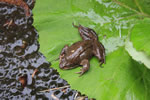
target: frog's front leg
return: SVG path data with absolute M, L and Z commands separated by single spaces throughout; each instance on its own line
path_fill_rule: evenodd
M 75 25 L 74 24 L 73 22 L 73 26 L 77 28 L 78 28 L 78 30 L 82 39 L 85 40 L 98 40 L 98 38 L 96 32 L 92 29 L 85 27 L 79 24 L 79 26 Z
M 94 40 L 96 41 L 93 41 L 93 50 L 94 56 L 95 56 L 99 59 L 100 63 L 101 61 L 100 66 L 104 63 L 105 63 L 105 49 L 103 45 L 98 41 Z
M 89 63 L 88 59 L 85 59 L 81 61 L 80 65 L 84 66 L 80 69 L 80 72 L 76 72 L 76 73 L 81 75 L 78 77 L 82 76 L 85 72 L 87 72 L 90 67 L 90 63 Z
M 68 45 L 65 45 L 61 52 L 59 57 L 60 59 L 64 56 L 67 51 L 69 47 Z

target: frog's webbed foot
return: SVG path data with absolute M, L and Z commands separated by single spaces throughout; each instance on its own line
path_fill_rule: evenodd
M 81 61 L 80 65 L 83 65 L 83 68 L 80 69 L 80 72 L 76 72 L 76 73 L 81 75 L 78 77 L 82 76 L 85 72 L 87 72 L 90 67 L 90 65 L 88 59 L 85 59 Z
M 72 22 L 73 27 L 78 28 L 79 28 L 80 25 L 79 23 L 79 26 L 78 26 L 73 23 Z
M 101 68 L 103 68 L 105 67 L 101 65 L 106 63 L 104 61 L 103 59 L 102 61 L 99 62 L 101 62 L 100 65 Z
M 98 41 L 95 40 L 93 43 L 93 50 L 94 56 L 95 56 L 99 59 L 100 63 L 100 66 L 103 68 L 102 64 L 104 63 L 105 65 L 105 49 L 103 45 Z

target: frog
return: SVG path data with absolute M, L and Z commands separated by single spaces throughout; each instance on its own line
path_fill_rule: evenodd
M 80 71 L 75 73 L 80 74 L 81 77 L 85 72 L 87 72 L 89 70 L 90 66 L 90 62 L 89 62 L 92 57 L 95 56 L 97 59 L 98 57 L 99 63 L 100 61 L 100 66 L 102 66 L 102 64 L 105 64 L 105 49 L 102 43 L 100 41 L 99 43 L 98 37 L 96 33 L 93 29 L 86 27 L 83 26 L 79 24 L 78 26 L 73 24 L 74 27 L 77 28 L 78 28 L 79 33 L 82 39 L 83 40 L 73 43 L 70 47 L 69 45 L 65 45 L 62 49 L 59 57 L 59 65 L 60 69 L 65 69 L 63 70 L 71 69 L 75 68 L 79 66 L 83 66 L 80 70 Z

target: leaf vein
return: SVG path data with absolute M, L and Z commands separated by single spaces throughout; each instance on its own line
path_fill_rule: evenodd
M 146 17 L 150 17 L 150 15 L 143 12 L 143 13 L 136 10 L 130 7 L 123 3 L 116 0 L 111 0 L 114 2 L 119 5 L 132 11 L 138 14 Z
M 142 14 L 143 13 L 144 13 L 141 7 L 137 1 L 138 0 L 134 0 L 134 1 L 136 5 Z

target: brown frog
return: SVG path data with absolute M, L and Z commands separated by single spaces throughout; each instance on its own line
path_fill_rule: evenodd
M 82 65 L 83 67 L 80 72 L 76 72 L 81 75 L 80 76 L 84 74 L 86 72 L 87 72 L 90 66 L 89 60 L 93 57 L 91 56 L 96 56 L 99 60 L 101 62 L 100 64 L 101 66 L 104 62 L 105 64 L 105 51 L 104 47 L 98 40 L 98 38 L 96 32 L 92 29 L 82 26 L 81 25 L 77 26 L 73 24 L 74 27 L 78 28 L 78 30 L 82 39 L 82 41 L 77 42 L 71 45 L 72 46 L 65 45 L 61 52 L 59 57 L 60 63 L 59 65 L 61 69 L 71 69 L 79 66 Z

